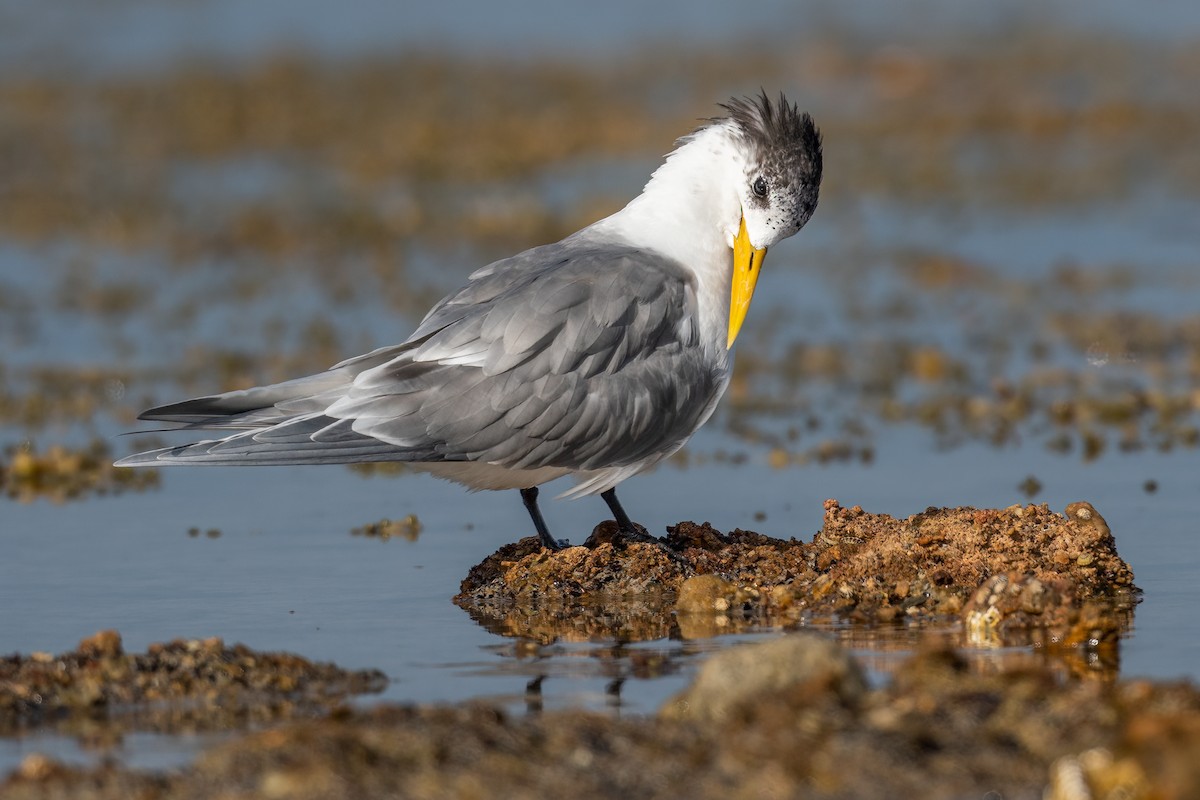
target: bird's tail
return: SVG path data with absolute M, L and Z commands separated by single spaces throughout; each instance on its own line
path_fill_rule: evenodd
M 116 462 L 115 467 L 190 465 L 233 465 L 254 466 L 351 463 L 388 461 L 440 461 L 439 454 L 422 447 L 405 447 L 353 432 L 351 420 L 339 420 L 319 414 L 295 418 L 268 428 L 243 431 L 223 438 L 158 449 L 131 455 Z
M 209 440 L 133 454 L 116 462 L 119 467 L 216 464 L 265 465 L 344 463 L 393 460 L 410 461 L 437 457 L 417 447 L 407 448 L 353 432 L 352 421 L 325 416 L 325 410 L 344 393 L 359 373 L 391 360 L 412 346 L 408 343 L 380 349 L 343 362 L 325 372 L 280 383 L 197 398 L 152 408 L 140 414 L 138 419 L 174 423 L 174 430 L 212 430 L 232 434 Z

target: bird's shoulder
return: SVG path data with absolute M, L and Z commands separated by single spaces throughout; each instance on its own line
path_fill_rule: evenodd
M 609 303 L 618 296 L 635 302 L 665 295 L 678 298 L 695 289 L 695 275 L 678 261 L 649 249 L 621 243 L 577 236 L 556 243 L 535 247 L 492 263 L 471 273 L 466 284 L 450 294 L 433 307 L 411 338 L 417 339 L 451 321 L 464 316 L 493 313 L 497 305 L 521 306 L 527 314 L 552 314 L 577 305 L 589 303 Z
M 566 371 L 589 356 L 619 351 L 620 359 L 591 359 L 614 368 L 627 357 L 650 354 L 660 346 L 689 346 L 697 336 L 695 282 L 692 272 L 669 257 L 639 247 L 579 239 L 535 248 L 492 264 L 474 273 L 467 284 L 435 306 L 409 341 L 416 343 L 410 355 L 414 361 L 481 366 L 491 374 L 536 358 L 554 372 Z

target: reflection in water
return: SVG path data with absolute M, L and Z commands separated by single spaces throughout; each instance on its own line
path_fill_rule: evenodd
M 586 606 L 577 609 L 577 615 L 593 622 L 538 619 L 524 632 L 511 618 L 496 626 L 493 620 L 467 609 L 473 619 L 494 634 L 512 639 L 511 643 L 486 647 L 503 661 L 480 669 L 484 673 L 527 681 L 526 702 L 529 711 L 542 709 L 542 687 L 546 680 L 601 678 L 608 682 L 610 703 L 619 707 L 621 685 L 630 680 L 652 680 L 693 670 L 707 654 L 768 636 L 786 635 L 801 630 L 814 630 L 831 637 L 849 649 L 877 686 L 882 684 L 915 653 L 954 647 L 972 672 L 985 676 L 1020 670 L 1047 669 L 1061 680 L 1115 681 L 1120 675 L 1120 639 L 1114 638 L 1065 646 L 1047 629 L 1014 630 L 982 640 L 957 620 L 944 619 L 914 623 L 898 622 L 867 626 L 843 622 L 797 622 L 720 614 L 675 614 L 667 607 L 648 615 L 646 605 L 628 614 L 643 621 L 642 626 L 626 626 L 625 631 L 640 629 L 648 638 L 621 642 L 601 634 L 586 643 L 577 638 L 580 630 L 605 631 L 607 620 L 627 618 L 627 601 L 615 600 L 601 608 Z M 1133 612 L 1129 608 L 1119 611 L 1123 631 L 1132 630 Z M 546 638 L 561 630 L 563 639 Z

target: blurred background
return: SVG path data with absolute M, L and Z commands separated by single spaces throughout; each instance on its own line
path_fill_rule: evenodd
M 735 383 L 717 416 L 671 464 L 622 487 L 626 509 L 655 533 L 684 518 L 808 539 L 818 529 L 825 497 L 902 517 L 934 506 L 1090 501 L 1105 515 L 1145 594 L 1122 656 L 1126 674 L 1198 676 L 1200 556 L 1194 543 L 1200 359 L 1200 153 L 1200 12 L 1189 2 L 853 3 L 614 2 L 595 4 L 274 0 L 97 0 L 88 3 L 0 1 L 0 488 L 0 651 L 61 650 L 100 628 L 120 628 L 130 648 L 171 636 L 215 636 L 388 671 L 391 699 L 458 699 L 520 691 L 525 675 L 503 642 L 448 603 L 466 569 L 499 545 L 530 533 L 515 493 L 467 496 L 457 487 L 392 469 L 112 471 L 111 459 L 170 438 L 129 436 L 137 410 L 174 399 L 293 377 L 405 337 L 429 305 L 486 262 L 560 237 L 624 205 L 673 145 L 732 96 L 781 91 L 814 116 L 826 140 L 821 208 L 805 231 L 773 250 L 740 343 Z M 580 542 L 606 512 L 598 500 L 546 505 L 554 533 Z M 560 704 L 596 703 L 602 676 L 566 657 L 557 663 Z M 411 542 L 348 536 L 371 521 L 410 516 Z M 626 689 L 633 708 L 652 708 L 684 679 L 678 675 Z M 0 763 L 27 745 L 0 742 Z

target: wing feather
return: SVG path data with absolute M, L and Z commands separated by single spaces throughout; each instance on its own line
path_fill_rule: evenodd
M 482 277 L 490 286 L 464 288 L 463 297 L 487 295 L 493 299 L 474 306 L 454 296 L 425 322 L 446 321 L 446 327 L 436 331 L 427 326 L 428 343 L 414 357 L 446 359 L 443 341 L 485 356 L 480 367 L 444 367 L 435 371 L 403 357 L 360 376 L 349 394 L 355 399 L 329 408 L 330 415 L 358 415 L 357 431 L 386 440 L 393 434 L 387 421 L 391 411 L 380 413 L 399 394 L 416 407 L 408 421 L 425 420 L 428 439 L 449 460 L 478 460 L 514 468 L 544 466 L 586 470 L 629 464 L 658 457 L 666 447 L 673 450 L 696 429 L 725 384 L 724 366 L 702 350 L 695 335 L 697 308 L 689 271 L 662 256 L 638 251 L 582 248 L 548 264 L 501 263 Z M 479 379 L 467 387 L 453 377 L 459 369 L 473 370 Z M 404 441 L 412 441 L 406 425 Z M 454 400 L 436 399 L 448 393 Z
M 469 283 L 433 308 L 407 342 L 341 362 L 325 373 L 280 384 L 201 398 L 152 409 L 143 418 L 181 422 L 192 427 L 248 429 L 219 440 L 154 451 L 129 458 L 124 463 L 327 463 L 376 460 L 475 461 L 516 469 L 552 467 L 570 470 L 589 470 L 652 463 L 679 446 L 701 424 L 727 382 L 725 358 L 705 351 L 698 341 L 698 309 L 691 271 L 659 254 L 574 238 L 500 261 L 474 273 Z

